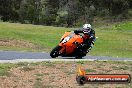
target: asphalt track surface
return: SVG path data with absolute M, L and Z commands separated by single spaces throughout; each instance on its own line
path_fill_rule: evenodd
M 85 61 L 90 60 L 92 61 L 97 60 L 101 60 L 105 61 L 106 60 L 121 61 L 132 61 L 132 58 L 115 58 L 103 56 L 90 56 L 88 55 L 84 57 L 81 59 L 76 59 L 72 57 L 59 57 L 55 59 L 51 58 L 49 54 L 50 53 L 40 52 L 28 52 L 14 51 L 0 51 L 0 63 L 11 62 L 11 63 L 16 62 L 26 61 L 27 62 L 33 62 L 48 61 L 72 61 L 85 60 L 83 61 L 87 60 Z

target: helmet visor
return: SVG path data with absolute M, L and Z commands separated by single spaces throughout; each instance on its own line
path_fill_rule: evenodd
M 83 29 L 83 33 L 86 34 L 90 33 L 90 30 L 85 29 L 84 31 Z

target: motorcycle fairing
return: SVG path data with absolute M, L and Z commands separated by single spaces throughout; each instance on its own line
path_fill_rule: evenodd
M 62 46 L 62 50 L 61 48 L 60 53 L 66 53 L 64 54 L 69 55 L 73 53 L 75 48 L 78 46 L 74 43 L 77 42 L 80 44 L 83 42 L 83 38 L 79 35 L 77 35 L 73 32 L 64 32 L 66 33 L 62 36 L 61 40 L 62 39 L 59 45 L 60 46 Z

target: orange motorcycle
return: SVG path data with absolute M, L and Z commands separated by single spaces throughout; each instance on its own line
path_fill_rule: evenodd
M 70 32 L 65 32 L 65 33 L 62 37 L 60 41 L 59 45 L 58 45 L 50 52 L 50 56 L 53 58 L 55 58 L 59 56 L 66 57 L 70 57 L 81 58 L 85 56 L 86 56 L 86 54 L 88 53 L 85 48 L 85 53 L 83 49 L 80 50 L 78 47 L 79 46 L 83 43 L 83 39 L 82 35 L 78 34 L 76 34 L 72 31 Z

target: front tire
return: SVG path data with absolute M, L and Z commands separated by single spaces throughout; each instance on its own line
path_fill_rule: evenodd
M 61 47 L 60 46 L 56 46 L 50 53 L 50 56 L 53 58 L 55 58 L 59 56 L 59 51 Z

